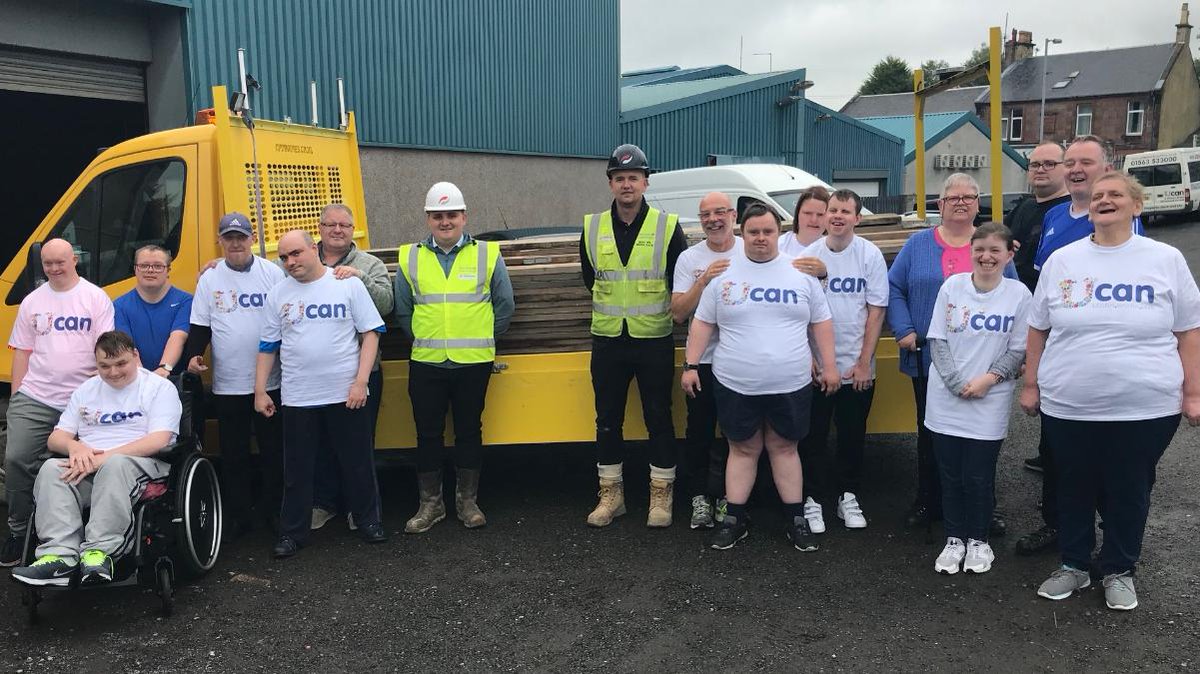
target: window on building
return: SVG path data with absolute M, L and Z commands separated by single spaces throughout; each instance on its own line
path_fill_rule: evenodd
M 1084 135 L 1092 134 L 1092 105 L 1081 104 L 1077 106 L 1076 125 L 1075 135 L 1079 136 Z
M 1144 111 L 1141 101 L 1130 101 L 1128 105 L 1126 130 L 1125 135 L 1141 135 L 1143 130 Z
M 1009 111 L 1009 123 L 1007 140 L 1014 141 L 1018 141 L 1022 140 L 1023 132 L 1023 112 L 1021 108 L 1014 108 Z

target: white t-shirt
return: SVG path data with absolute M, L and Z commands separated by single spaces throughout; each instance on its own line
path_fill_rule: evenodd
M 733 237 L 734 245 L 726 252 L 714 252 L 705 241 L 698 242 L 680 254 L 676 263 L 673 281 L 673 293 L 686 293 L 692 288 L 696 281 L 713 262 L 722 259 L 731 259 L 742 254 L 743 244 L 741 237 Z M 711 365 L 714 352 L 719 341 L 719 330 L 715 329 L 706 349 L 699 362 Z
M 253 393 L 258 345 L 267 313 L 265 309 L 267 292 L 287 276 L 277 265 L 255 256 L 248 271 L 241 272 L 231 269 L 224 260 L 200 277 L 193 300 L 190 322 L 197 325 L 210 327 L 212 333 L 213 393 L 225 395 L 243 395 Z M 267 390 L 277 390 L 281 384 L 278 363 L 268 378 Z
M 806 246 L 797 239 L 794 232 L 784 232 L 780 235 L 778 247 L 780 255 L 791 258 L 804 257 L 812 254 L 804 251 L 810 246 Z
M 811 382 L 811 354 L 808 342 L 809 324 L 829 320 L 832 316 L 818 280 L 791 267 L 792 258 L 781 254 L 770 262 L 758 263 L 743 256 L 736 257 L 724 273 L 711 281 L 702 294 L 696 313 L 700 320 L 718 325 L 721 330 L 721 338 L 713 358 L 714 376 L 726 387 L 744 395 L 766 395 L 797 391 Z
M 951 276 L 944 282 L 935 301 L 928 337 L 947 341 L 959 372 L 965 382 L 984 374 L 997 358 L 1009 350 L 1025 350 L 1028 332 L 1028 314 L 1032 296 L 1023 283 L 1005 277 L 996 288 L 984 293 L 975 289 L 971 273 L 959 273 Z M 999 440 L 1006 437 L 1015 382 L 1008 380 L 992 386 L 985 397 L 978 399 L 964 399 L 949 390 L 935 368 L 931 368 L 927 395 L 925 425 L 930 430 L 947 435 L 980 440 Z
M 1050 331 L 1038 374 L 1042 411 L 1056 418 L 1095 421 L 1147 420 L 1178 414 L 1181 410 L 1183 370 L 1174 333 L 1200 327 L 1200 292 L 1182 254 L 1176 248 L 1136 235 L 1118 247 L 1102 247 L 1085 238 L 1061 248 L 1047 259 L 1034 294 L 1029 323 L 1032 328 Z
M 153 432 L 170 430 L 172 443 L 177 438 L 182 411 L 179 395 L 174 385 L 168 380 L 139 367 L 136 379 L 123 388 L 117 389 L 108 384 L 99 376 L 94 376 L 86 381 L 72 394 L 65 410 L 57 423 L 56 428 L 77 436 L 81 441 L 95 449 L 106 451 L 140 439 Z
M 803 256 L 820 258 L 826 265 L 828 272 L 826 279 L 821 282 L 834 320 L 836 362 L 839 372 L 844 374 L 854 365 L 862 351 L 869 305 L 883 307 L 888 306 L 889 290 L 886 262 L 878 246 L 859 236 L 854 236 L 847 248 L 839 252 L 830 251 L 824 236 L 803 251 Z M 871 364 L 872 379 L 875 375 L 874 357 Z
M 282 404 L 292 407 L 311 407 L 346 402 L 357 372 L 360 350 L 358 334 L 372 331 L 383 332 L 384 323 L 362 282 L 355 276 L 338 281 L 331 270 L 325 268 L 322 277 L 308 283 L 302 283 L 289 276 L 268 292 L 266 317 L 260 340 L 266 343 L 281 343 L 280 360 L 282 367 Z

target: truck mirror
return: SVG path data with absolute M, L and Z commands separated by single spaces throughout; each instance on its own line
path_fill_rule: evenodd
M 41 258 L 42 242 L 35 242 L 30 246 L 27 257 L 26 273 L 29 281 L 29 287 L 34 288 L 38 287 L 47 281 L 43 268 Z

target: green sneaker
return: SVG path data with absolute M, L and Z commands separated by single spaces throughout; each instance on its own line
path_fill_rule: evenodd
M 75 572 L 77 565 L 56 555 L 44 555 L 28 566 L 14 568 L 12 572 L 13 579 L 24 584 L 34 586 L 69 586 L 71 579 Z
M 101 550 L 87 550 L 81 557 L 81 569 L 80 573 L 81 583 L 91 584 L 109 582 L 113 580 L 114 566 L 112 558 Z

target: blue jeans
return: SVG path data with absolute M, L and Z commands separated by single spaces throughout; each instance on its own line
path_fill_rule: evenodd
M 971 539 L 987 541 L 994 505 L 994 488 L 996 463 L 1003 440 L 978 440 L 948 435 L 930 431 L 932 443 L 940 474 L 944 530 L 948 537 L 955 537 L 965 541 Z

